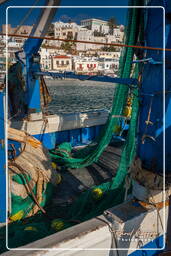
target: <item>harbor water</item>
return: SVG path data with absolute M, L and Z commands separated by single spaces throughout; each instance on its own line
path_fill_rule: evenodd
M 46 83 L 48 87 L 52 100 L 48 107 L 49 112 L 54 114 L 63 113 L 80 112 L 104 109 L 110 110 L 112 106 L 113 97 L 116 84 L 112 83 L 97 82 L 93 81 L 67 80 L 69 79 L 63 80 L 54 80 L 46 79 Z

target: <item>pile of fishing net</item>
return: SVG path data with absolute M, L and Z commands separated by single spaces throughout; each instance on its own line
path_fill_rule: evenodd
M 9 150 L 10 154 L 8 164 L 9 181 L 8 200 L 8 207 L 9 217 L 7 238 L 8 236 L 8 248 L 15 248 L 44 237 L 55 232 L 51 227 L 51 220 L 46 213 L 46 205 L 51 201 L 53 192 L 56 187 L 58 179 L 58 174 L 52 164 L 48 150 L 44 148 L 40 141 L 29 135 L 24 131 L 8 128 Z M 5 240 L 6 226 L 0 228 L 0 252 L 6 251 L 6 242 Z
M 9 175 L 9 210 L 10 214 L 9 218 L 13 221 L 19 220 L 36 214 L 39 210 L 43 210 L 42 208 L 51 197 L 53 188 L 56 184 L 57 178 L 57 173 L 53 167 L 52 167 L 50 158 L 48 152 L 42 145 L 38 140 L 22 131 L 17 130 L 9 127 L 8 132 L 8 138 L 14 141 L 20 142 L 20 152 L 16 157 L 15 155 L 10 159 L 8 163 Z

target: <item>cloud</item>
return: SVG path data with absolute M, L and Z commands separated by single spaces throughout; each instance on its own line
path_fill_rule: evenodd
M 60 20 L 64 22 L 69 22 L 70 21 L 75 22 L 79 24 L 81 20 L 92 18 L 90 16 L 84 13 L 81 13 L 77 15 L 73 17 L 72 17 L 66 14 L 61 15 L 59 19 Z
M 71 17 L 66 14 L 64 14 L 60 16 L 60 20 L 64 22 L 69 22 L 67 21 L 72 20 L 72 17 Z

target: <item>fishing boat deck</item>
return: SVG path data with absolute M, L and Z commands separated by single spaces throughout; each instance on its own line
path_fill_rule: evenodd
M 72 203 L 80 194 L 82 192 L 86 190 L 91 188 L 92 186 L 99 185 L 110 180 L 111 180 L 111 178 L 115 176 L 118 167 L 121 154 L 121 148 L 112 146 L 108 146 L 101 156 L 98 162 L 97 163 L 93 163 L 92 165 L 85 168 L 75 169 L 68 169 L 61 172 L 62 180 L 62 181 L 58 186 L 56 192 L 55 198 L 54 199 L 54 203 L 58 205 L 62 205 L 66 203 Z

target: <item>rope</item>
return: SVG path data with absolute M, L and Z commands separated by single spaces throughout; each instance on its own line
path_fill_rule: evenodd
M 7 165 L 10 167 L 16 167 L 23 175 L 26 181 L 26 184 L 23 185 L 25 186 L 27 191 L 30 192 L 31 195 L 34 201 L 39 208 L 42 212 L 42 213 L 46 214 L 46 212 L 40 204 L 39 199 L 37 199 L 33 192 L 28 180 L 26 175 L 25 174 L 25 170 L 20 166 L 16 163 L 15 162 L 11 162 Z M 12 169 L 11 170 L 18 175 L 19 174 Z
M 40 76 L 40 89 L 42 93 L 44 103 L 43 101 L 44 105 L 45 108 L 51 100 L 51 96 L 50 95 L 46 84 L 43 76 Z
M 111 82 L 124 85 L 129 85 L 127 86 L 133 87 L 137 86 L 138 82 L 139 81 L 135 78 L 125 78 L 111 77 L 107 76 L 91 75 L 93 76 L 85 75 L 76 74 L 73 72 L 67 72 L 63 73 L 57 72 L 35 72 L 34 74 L 41 77 L 44 76 L 50 76 L 54 78 L 68 78 L 79 79 L 80 81 L 84 81 L 88 80 L 102 82 Z
M 150 207 L 148 206 L 153 206 L 157 209 L 159 210 L 165 206 L 169 206 L 169 200 L 165 200 L 167 201 L 156 203 L 149 203 L 141 201 L 138 201 L 139 204 L 143 207 L 148 209 Z
M 117 243 L 117 241 L 115 233 L 112 227 L 109 222 L 105 220 L 100 218 L 101 217 L 95 217 L 95 219 L 99 220 L 107 225 L 109 229 L 109 231 L 111 234 L 111 240 L 112 238 L 111 245 L 111 249 L 115 248 L 116 250 L 115 251 L 117 255 L 118 256 L 119 256 L 119 252 L 117 248 L 118 248 Z
M 149 108 L 147 116 L 147 120 L 145 121 L 146 127 L 145 125 L 144 133 L 141 140 L 143 145 L 145 143 L 145 139 L 148 138 L 154 140 L 152 141 L 156 141 L 155 137 L 151 136 L 147 134 L 147 130 L 149 125 L 153 125 L 153 122 L 151 121 L 150 120 L 151 117 L 152 107 L 154 96 L 155 96 L 163 94 L 169 94 L 171 91 L 157 91 L 159 92 L 155 92 L 152 94 L 142 94 L 145 96 L 150 96 L 151 98 L 149 106 Z
M 154 64 L 160 64 L 164 63 L 160 61 L 156 61 L 152 58 L 147 58 L 143 59 L 135 60 L 131 63 L 142 63 L 140 62 L 144 63 L 149 62 L 147 63 Z
M 144 49 L 149 50 L 166 51 L 171 51 L 171 49 L 167 48 L 162 48 L 147 46 L 132 45 L 116 43 L 109 43 L 95 42 L 91 41 L 75 40 L 66 39 L 46 37 L 30 36 L 22 35 L 8 34 L 7 36 L 15 37 L 28 38 L 36 39 L 49 40 L 55 41 L 72 42 L 77 43 L 94 44 L 98 45 L 113 46 L 122 47 L 131 48 Z M 0 35 L 2 35 L 6 36 L 6 34 L 4 33 L 0 33 Z
M 165 206 L 169 206 L 169 200 L 162 202 L 156 203 L 154 202 L 154 198 L 149 189 L 149 195 L 152 197 L 153 201 L 148 203 L 143 202 L 139 202 L 143 207 L 148 208 L 149 206 L 153 206 L 156 210 L 157 211 L 157 215 L 159 219 L 161 226 L 162 230 L 164 231 L 163 221 L 162 220 L 159 210 L 163 208 Z M 159 230 L 158 226 L 157 227 Z M 165 219 L 165 216 L 164 217 Z M 159 233 L 158 234 L 159 236 Z

